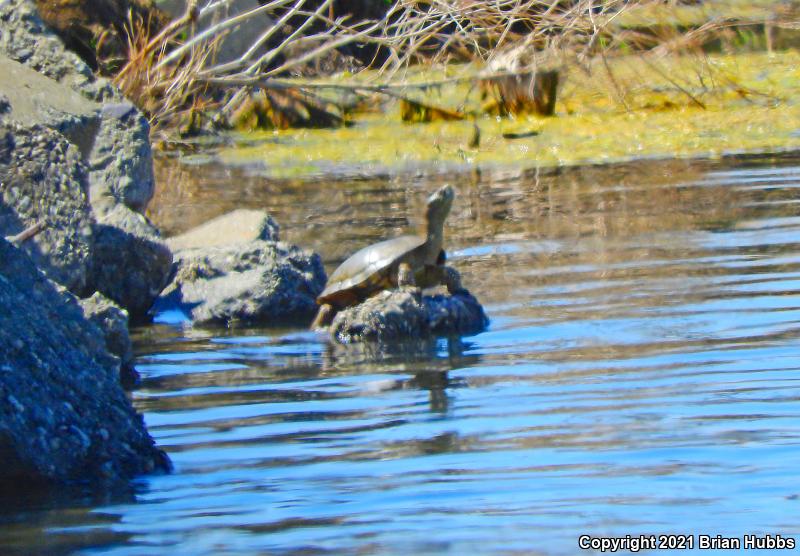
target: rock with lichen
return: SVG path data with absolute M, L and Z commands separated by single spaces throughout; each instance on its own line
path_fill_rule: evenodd
M 0 488 L 7 489 L 39 483 L 54 485 L 73 484 L 109 485 L 126 481 L 139 474 L 170 469 L 169 459 L 154 444 L 143 423 L 123 391 L 119 379 L 119 359 L 108 353 L 104 336 L 97 326 L 87 320 L 75 297 L 43 275 L 26 253 L 0 238 L 0 337 L 0 462 Z
M 134 367 L 134 356 L 128 328 L 129 322 L 128 313 L 115 303 L 96 291 L 91 297 L 79 300 L 85 317 L 99 328 L 103 334 L 108 352 L 119 358 L 120 362 L 120 380 L 124 387 L 131 387 L 138 382 L 139 376 Z
M 405 287 L 393 290 L 385 290 L 352 307 L 347 308 L 337 313 L 328 329 L 334 341 L 344 344 L 364 342 L 375 342 L 384 344 L 440 336 L 456 336 L 476 334 L 484 330 L 489 323 L 482 306 L 467 290 L 461 289 L 452 294 L 422 295 L 421 289 Z
M 79 296 L 87 291 L 93 244 L 92 230 L 93 218 L 87 197 L 85 167 L 81 164 L 79 151 L 60 134 L 46 127 L 39 125 L 24 127 L 15 123 L 2 121 L 0 125 L 0 236 L 14 235 L 39 222 L 43 222 L 46 226 L 43 231 L 24 243 L 23 247 L 49 277 Z
M 276 325 L 310 320 L 316 310 L 316 297 L 323 289 L 326 277 L 320 258 L 317 254 L 283 242 L 257 240 L 249 242 L 200 248 L 189 248 L 176 251 L 177 270 L 174 281 L 164 291 L 155 306 L 156 312 L 179 310 L 196 324 L 224 324 L 239 323 Z

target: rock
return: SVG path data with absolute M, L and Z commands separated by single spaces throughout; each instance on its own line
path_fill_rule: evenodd
M 113 205 L 99 221 L 95 221 L 87 197 L 87 176 L 77 149 L 69 144 L 62 135 L 42 126 L 27 128 L 14 123 L 0 122 L 0 236 L 15 235 L 38 221 L 45 221 L 46 229 L 22 245 L 48 275 L 77 295 L 85 295 L 99 291 L 129 311 L 134 318 L 143 317 L 172 275 L 172 252 L 160 239 L 157 230 L 141 215 L 121 204 Z
M 56 34 L 46 27 L 41 18 L 33 0 L 4 0 L 0 5 L 0 51 L 10 58 L 54 80 L 62 82 L 92 98 L 96 98 L 98 93 L 91 68 L 75 54 L 65 49 L 63 44 Z
M 160 293 L 169 282 L 173 273 L 173 254 L 160 238 L 158 232 L 145 217 L 121 205 L 117 205 L 94 225 L 94 248 L 92 257 L 91 278 L 92 287 L 128 311 L 132 319 L 140 319 L 144 317 Z
M 19 115 L 11 115 L 26 125 L 39 121 L 25 116 L 30 113 L 45 119 L 41 123 L 62 132 L 80 148 L 89 170 L 90 200 L 98 217 L 106 214 L 118 203 L 143 214 L 154 192 L 154 180 L 148 122 L 138 110 L 124 98 L 118 90 L 105 80 L 95 78 L 89 66 L 75 54 L 66 50 L 58 37 L 44 25 L 32 0 L 6 0 L 0 3 L 0 51 L 13 61 L 0 66 L 0 91 L 9 96 L 13 108 L 20 104 Z M 35 71 L 23 75 L 30 85 L 17 83 L 17 74 L 22 75 L 22 70 L 15 68 L 13 76 L 5 67 L 14 68 L 15 61 Z M 16 89 L 22 93 L 41 90 L 25 103 L 10 97 Z M 39 110 L 25 109 L 31 103 Z M 40 74 L 38 80 L 28 74 Z
M 87 157 L 92 149 L 100 122 L 99 105 L 52 79 L 0 54 L 0 87 L 9 104 L 10 111 L 6 116 L 28 126 L 38 124 L 58 131 L 79 148 L 83 157 Z
M 477 334 L 485 330 L 489 323 L 482 306 L 476 298 L 467 289 L 462 289 L 451 295 L 440 294 L 422 297 L 426 308 L 430 329 L 433 334 L 439 336 L 460 336 Z
M 234 322 L 273 324 L 289 322 L 308 322 L 316 310 L 316 296 L 322 291 L 326 278 L 319 255 L 284 243 L 257 240 L 249 243 L 198 249 L 188 249 L 176 252 L 178 270 L 174 281 L 164 292 L 156 305 L 156 312 L 179 309 L 196 324 L 207 323 L 228 324 Z
M 15 234 L 43 219 L 47 227 L 32 239 L 23 243 L 23 247 L 49 277 L 80 296 L 87 292 L 91 250 L 93 245 L 92 234 L 93 219 L 86 194 L 86 175 L 77 149 L 69 144 L 63 136 L 41 125 L 25 128 L 14 123 L 0 122 L 0 237 Z
M 384 290 L 361 303 L 337 312 L 329 328 L 330 335 L 334 341 L 344 344 L 363 342 L 374 342 L 382 344 L 411 341 L 438 336 L 455 336 L 476 334 L 486 329 L 488 320 L 479 302 L 466 289 L 459 290 L 455 294 L 423 296 L 420 289 L 407 287 L 393 290 Z
M 102 117 L 88 161 L 90 190 L 90 199 L 95 212 L 99 217 L 112 210 L 115 205 L 120 203 L 143 215 L 155 191 L 152 153 L 149 137 L 150 128 L 147 119 L 128 101 L 105 104 L 102 109 Z
M 31 483 L 60 484 L 77 483 L 97 485 L 126 481 L 138 474 L 169 469 L 169 461 L 165 454 L 156 448 L 141 419 L 125 395 L 119 383 L 117 359 L 106 352 L 103 336 L 96 326 L 85 319 L 82 310 L 73 296 L 59 288 L 38 271 L 28 255 L 0 238 L 0 305 L 4 310 L 0 312 L 0 462 L 0 484 L 29 488 Z
M 418 288 L 402 288 L 395 290 L 384 290 L 357 305 L 338 312 L 330 325 L 331 334 L 334 339 L 343 344 L 365 341 L 385 342 L 390 340 L 416 338 L 431 335 L 425 306 Z
M 166 240 L 167 245 L 175 251 L 184 249 L 220 246 L 247 243 L 258 240 L 269 241 L 278 241 L 279 231 L 278 224 L 263 210 L 238 209 L 213 219 L 181 235 L 172 237 Z
M 123 387 L 132 387 L 138 382 L 139 376 L 133 365 L 134 357 L 128 329 L 128 313 L 100 293 L 97 292 L 90 297 L 79 301 L 84 314 L 85 318 L 93 323 L 102 331 L 107 351 L 120 359 L 120 380 Z

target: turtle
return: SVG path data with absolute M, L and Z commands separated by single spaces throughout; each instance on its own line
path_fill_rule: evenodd
M 452 204 L 455 195 L 453 187 L 445 184 L 427 198 L 424 225 L 419 235 L 405 235 L 379 242 L 363 248 L 346 259 L 331 275 L 324 290 L 317 298 L 318 312 L 311 326 L 312 330 L 329 325 L 337 311 L 357 304 L 383 290 L 398 287 L 430 287 L 441 284 L 446 286 L 451 294 L 462 289 L 457 271 L 445 265 L 446 256 L 443 247 L 443 226 Z

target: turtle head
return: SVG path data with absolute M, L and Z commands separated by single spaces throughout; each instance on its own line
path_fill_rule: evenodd
M 449 213 L 455 194 L 454 189 L 449 184 L 443 186 L 429 196 L 427 203 L 426 218 L 429 231 L 436 230 L 441 230 L 445 219 Z

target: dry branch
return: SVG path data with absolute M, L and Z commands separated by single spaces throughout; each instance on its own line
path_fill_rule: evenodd
M 259 0 L 264 3 L 246 12 L 227 14 L 233 0 L 194 0 L 185 14 L 153 38 L 138 36 L 147 26 L 131 21 L 130 60 L 116 80 L 152 116 L 155 124 L 173 125 L 179 118 L 214 111 L 223 120 L 242 110 L 242 105 L 258 91 L 302 91 L 286 106 L 301 106 L 304 98 L 314 99 L 312 91 L 326 88 L 403 97 L 402 90 L 463 80 L 484 81 L 498 102 L 523 102 L 524 84 L 534 96 L 538 76 L 549 75 L 571 65 L 589 71 L 596 59 L 610 72 L 609 58 L 634 51 L 652 66 L 666 53 L 699 50 L 709 39 L 735 22 L 711 22 L 688 29 L 660 25 L 656 31 L 621 28 L 616 21 L 629 9 L 648 4 L 663 4 L 663 0 L 470 0 L 395 0 L 382 19 L 360 19 L 350 16 L 333 18 L 333 0 Z M 323 61 L 342 59 L 341 48 L 351 44 L 371 45 L 377 54 L 374 63 L 379 70 L 374 82 L 351 79 L 340 83 L 294 78 Z M 455 61 L 467 63 L 467 77 L 413 84 L 403 77 L 406 69 L 417 64 L 445 64 Z M 216 61 L 216 52 L 227 36 L 252 20 L 264 27 L 234 59 Z M 535 102 L 552 112 L 557 78 L 548 87 L 537 87 L 551 91 Z M 669 74 L 660 77 L 700 106 L 701 101 Z M 216 14 L 220 19 L 200 26 L 198 22 Z M 625 105 L 625 91 L 617 90 L 616 97 Z M 269 101 L 270 110 L 280 109 L 281 102 Z M 620 87 L 613 75 L 609 77 L 614 87 Z M 308 108 L 318 109 L 316 100 Z M 281 121 L 298 121 L 290 117 Z

